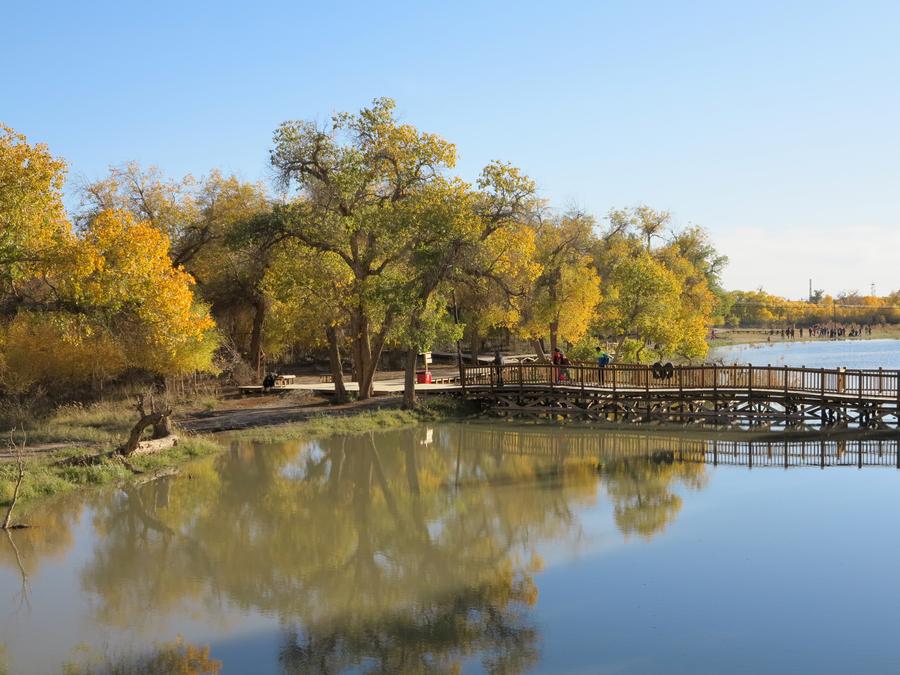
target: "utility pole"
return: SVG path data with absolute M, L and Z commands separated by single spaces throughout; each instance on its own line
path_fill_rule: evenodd
M 809 302 L 812 302 L 813 296 L 813 283 L 811 277 L 809 280 L 809 292 L 808 299 L 809 297 Z

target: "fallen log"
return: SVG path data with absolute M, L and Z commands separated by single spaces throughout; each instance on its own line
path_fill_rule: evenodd
M 138 442 L 136 447 L 129 454 L 130 457 L 145 454 L 151 454 L 159 451 L 177 446 L 179 440 L 177 435 L 173 434 L 162 438 L 156 438 Z

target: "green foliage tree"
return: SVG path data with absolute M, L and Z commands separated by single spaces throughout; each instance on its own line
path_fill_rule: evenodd
M 416 243 L 404 217 L 404 203 L 425 187 L 435 182 L 444 169 L 454 167 L 456 156 L 455 146 L 433 134 L 421 132 L 412 126 L 398 123 L 394 116 L 394 101 L 380 98 L 357 114 L 337 113 L 323 130 L 311 122 L 287 121 L 276 130 L 271 160 L 282 186 L 296 188 L 300 196 L 284 214 L 285 232 L 315 250 L 336 255 L 352 274 L 350 325 L 351 356 L 362 399 L 372 395 L 372 380 L 386 340 L 397 318 L 396 309 L 390 306 L 391 279 L 405 263 L 409 249 Z

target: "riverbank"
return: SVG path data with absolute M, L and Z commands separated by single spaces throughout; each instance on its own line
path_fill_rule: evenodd
M 706 339 L 710 348 L 746 344 L 771 343 L 794 343 L 803 341 L 816 342 L 829 342 L 831 338 L 820 338 L 810 337 L 805 329 L 802 338 L 798 330 L 793 339 L 782 337 L 780 332 L 770 333 L 770 329 L 762 328 L 715 328 L 715 338 Z M 852 338 L 842 336 L 839 340 L 856 340 L 860 341 L 882 339 L 900 339 L 900 325 L 874 326 L 872 333 Z
M 259 398 L 257 407 L 239 406 L 192 413 L 176 418 L 179 437 L 178 445 L 150 454 L 135 455 L 127 460 L 109 453 L 123 441 L 134 420 L 134 412 L 126 401 L 98 404 L 94 406 L 65 406 L 34 429 L 12 436 L 17 442 L 25 441 L 26 476 L 21 487 L 18 503 L 26 504 L 37 499 L 103 485 L 126 483 L 177 468 L 185 463 L 224 450 L 221 432 L 227 432 L 230 438 L 248 436 L 264 441 L 281 441 L 396 428 L 464 416 L 467 412 L 465 404 L 457 400 L 437 397 L 424 400 L 417 411 L 401 410 L 401 397 L 381 397 L 374 399 L 323 408 L 319 401 L 296 402 L 289 399 L 278 405 L 276 401 Z M 17 471 L 14 448 L 8 447 L 0 464 L 0 506 L 8 505 L 12 497 Z M 85 462 L 71 461 L 81 457 Z

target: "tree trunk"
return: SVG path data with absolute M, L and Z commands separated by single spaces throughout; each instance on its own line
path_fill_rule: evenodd
M 416 367 L 416 361 L 418 353 L 417 348 L 409 348 L 405 354 L 404 375 L 404 386 L 403 409 L 415 409 L 417 405 L 417 401 L 415 389 Z
M 353 309 L 351 321 L 352 339 L 352 357 L 355 371 L 354 375 L 359 385 L 359 400 L 369 399 L 373 393 L 371 382 L 374 376 L 373 360 L 368 319 L 366 315 L 364 306 L 359 305 Z
M 388 316 L 376 337 L 374 345 L 370 345 L 367 367 L 362 373 L 362 379 L 360 383 L 360 399 L 367 399 L 374 395 L 374 391 L 373 382 L 380 358 L 383 352 L 385 341 L 392 324 L 392 318 Z
M 334 400 L 337 403 L 342 403 L 347 401 L 347 394 L 343 379 L 343 376 L 340 351 L 340 329 L 336 327 L 330 326 L 325 329 L 329 347 L 329 359 L 335 391 Z
M 261 376 L 264 365 L 263 360 L 262 348 L 263 326 L 266 314 L 267 304 L 264 298 L 258 298 L 254 303 L 254 313 L 248 357 L 251 365 L 257 373 L 257 377 Z
M 473 332 L 470 338 L 470 359 L 473 366 L 479 366 L 478 356 L 481 345 L 481 340 L 478 334 Z
M 153 432 L 152 439 L 158 439 L 164 438 L 174 434 L 174 430 L 172 428 L 169 415 L 162 414 L 159 420 L 153 423 Z
M 156 412 L 143 415 L 132 428 L 129 434 L 129 437 L 124 446 L 119 449 L 118 454 L 125 456 L 131 455 L 137 449 L 144 430 L 149 426 L 159 424 L 162 419 L 162 413 Z
M 559 324 L 555 321 L 550 323 L 549 327 L 550 335 L 550 345 L 551 353 L 555 353 L 555 351 L 558 347 L 558 330 Z
M 173 438 L 168 417 L 172 414 L 171 409 L 167 408 L 158 411 L 151 396 L 150 401 L 150 413 L 145 412 L 144 395 L 139 395 L 135 407 L 140 417 L 129 433 L 129 437 L 125 444 L 117 450 L 117 454 L 128 457 L 138 449 L 143 432 L 147 427 L 152 426 L 154 430 L 154 439 L 167 438 Z M 157 430 L 170 432 L 166 435 L 158 436 Z M 164 444 L 155 444 L 162 448 Z
M 547 357 L 543 345 L 540 339 L 532 339 L 532 344 L 537 354 L 538 358 L 541 362 L 547 362 Z

